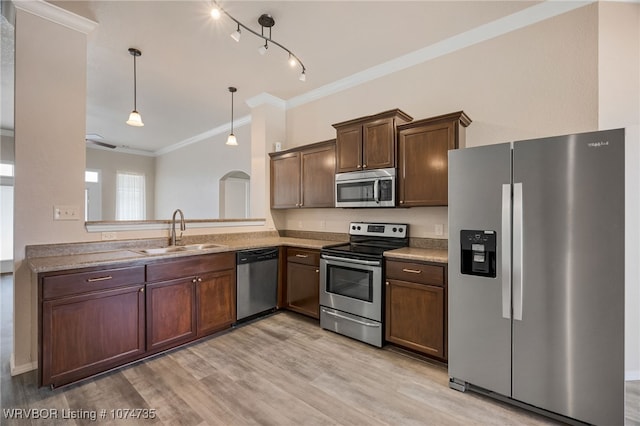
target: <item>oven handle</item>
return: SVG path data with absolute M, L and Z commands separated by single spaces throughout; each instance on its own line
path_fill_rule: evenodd
M 374 323 L 357 320 L 349 317 L 345 316 L 329 311 L 325 310 L 327 309 L 322 309 L 322 312 L 328 315 L 342 319 L 357 323 L 363 325 L 371 327 L 376 327 L 376 328 L 380 327 L 380 323 Z
M 321 254 L 322 258 L 328 260 L 338 261 L 343 262 L 352 263 L 371 266 L 380 266 L 380 262 L 378 261 L 370 261 L 355 259 L 338 257 L 325 254 Z

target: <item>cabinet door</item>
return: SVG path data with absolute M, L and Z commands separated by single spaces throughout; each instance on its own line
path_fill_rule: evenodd
M 297 263 L 288 262 L 287 267 L 287 300 L 289 309 L 312 317 L 318 319 L 319 315 L 319 267 Z
M 386 284 L 386 315 L 385 332 L 387 341 L 430 355 L 441 358 L 445 357 L 444 347 L 445 341 L 444 316 L 444 288 L 434 286 L 394 280 L 388 280 Z
M 399 204 L 404 207 L 421 206 L 443 206 L 448 204 L 448 150 L 456 148 L 454 122 L 446 122 L 399 131 L 399 155 Z
M 337 163 L 336 172 L 339 173 L 360 170 L 362 169 L 362 124 L 350 126 L 337 129 L 336 134 L 336 159 Z
M 146 298 L 147 308 L 147 350 L 151 352 L 175 346 L 195 338 L 196 334 L 195 277 L 178 279 L 151 284 L 147 284 Z
M 271 158 L 271 208 L 277 209 L 280 208 L 295 208 L 299 207 L 300 201 L 300 152 L 295 152 Z
M 395 167 L 395 140 L 393 119 L 383 119 L 368 123 L 363 124 L 363 168 L 368 169 L 391 168 Z
M 42 385 L 58 386 L 89 376 L 135 359 L 141 357 L 145 351 L 145 313 L 144 284 L 97 292 L 42 302 L 42 363 L 41 367 Z
M 198 337 L 206 335 L 230 326 L 235 322 L 236 314 L 235 291 L 236 293 L 236 280 L 235 269 L 205 274 L 197 278 L 196 284 L 197 292 L 197 333 Z
M 321 149 L 306 151 L 301 152 L 302 176 L 302 190 L 301 207 L 313 208 L 320 207 L 334 207 L 335 203 L 335 146 L 332 145 Z

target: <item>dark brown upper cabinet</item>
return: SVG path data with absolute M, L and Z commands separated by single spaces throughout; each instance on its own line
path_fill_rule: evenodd
M 457 112 L 416 121 L 398 126 L 398 206 L 403 207 L 430 206 L 448 206 L 448 150 L 464 147 L 465 129 L 472 121 L 463 111 Z
M 335 139 L 314 144 L 282 152 L 270 153 L 271 159 L 271 209 L 307 208 L 335 207 L 335 164 L 336 160 L 335 151 Z
M 412 117 L 398 109 L 394 109 L 370 116 L 362 117 L 332 125 L 336 130 L 336 173 L 371 169 L 390 168 L 396 167 L 396 130 L 398 125 L 412 121 Z

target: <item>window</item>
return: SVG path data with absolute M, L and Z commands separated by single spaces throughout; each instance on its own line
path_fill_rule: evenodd
M 87 170 L 85 172 L 85 182 L 88 183 L 98 183 L 99 181 L 99 171 Z
M 7 177 L 13 177 L 14 175 L 14 165 L 9 163 L 0 163 L 0 176 Z
M 145 199 L 145 175 L 136 173 L 124 172 L 117 172 L 116 193 L 116 220 L 146 220 Z

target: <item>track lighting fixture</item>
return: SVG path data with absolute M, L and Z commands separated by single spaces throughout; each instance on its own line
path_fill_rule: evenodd
M 260 54 L 261 55 L 265 55 L 267 53 L 268 45 L 266 40 L 265 39 L 265 44 L 260 46 L 258 49 L 258 51 Z
M 238 24 L 237 28 L 238 29 L 231 34 L 231 38 L 237 42 L 239 42 L 241 37 L 241 32 L 240 27 Z
M 236 146 L 238 145 L 237 140 L 233 132 L 233 114 L 234 104 L 233 100 L 234 98 L 234 94 L 237 90 L 237 88 L 233 87 L 229 87 L 228 89 L 231 94 L 231 131 L 226 142 L 226 145 L 232 146 Z
M 298 64 L 301 68 L 301 73 L 299 77 L 299 81 L 306 81 L 306 68 L 297 55 L 281 44 L 271 38 L 271 30 L 275 23 L 274 18 L 268 14 L 263 14 L 258 18 L 258 22 L 261 27 L 261 32 L 259 33 L 246 26 L 232 16 L 218 4 L 217 0 L 211 0 L 212 4 L 211 15 L 216 21 L 223 14 L 225 15 L 237 24 L 237 30 L 230 36 L 237 42 L 239 42 L 241 33 L 241 27 L 256 36 L 264 40 L 264 45 L 259 46 L 258 50 L 261 55 L 266 55 L 269 46 L 269 42 L 279 47 L 289 55 L 289 63 L 293 68 Z M 265 35 L 265 29 L 268 29 L 268 35 Z
M 141 116 L 137 110 L 137 90 L 136 83 L 137 79 L 136 66 L 136 58 L 142 55 L 141 51 L 135 48 L 129 48 L 128 51 L 133 57 L 134 69 L 134 106 L 133 110 L 130 114 L 128 120 L 125 122 L 129 125 L 137 127 L 141 127 L 145 125 L 142 121 Z

